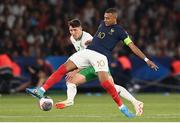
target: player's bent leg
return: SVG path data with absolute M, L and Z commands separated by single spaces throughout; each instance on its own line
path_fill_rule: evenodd
M 86 82 L 86 77 L 83 75 L 78 73 L 71 79 L 72 80 L 68 82 L 71 83 L 78 85 L 82 84 Z
M 135 112 L 136 110 L 136 115 L 138 116 L 142 115 L 143 111 L 143 102 L 139 101 L 134 97 L 123 87 L 115 84 L 115 87 L 120 96 L 131 102 L 134 106 Z
M 118 105 L 119 109 L 125 116 L 129 118 L 133 118 L 135 115 L 133 113 L 129 112 L 128 108 L 123 104 L 121 99 L 118 94 L 115 88 L 113 83 L 111 81 L 110 83 L 109 77 L 107 72 L 101 72 L 103 71 L 99 72 L 98 71 L 98 75 L 99 79 L 101 82 L 102 87 L 111 95 L 113 99 L 116 103 Z M 108 79 L 105 81 L 103 80 Z
M 55 106 L 57 109 L 63 109 L 70 106 L 74 105 L 74 99 L 76 95 L 77 91 L 76 84 L 79 84 L 77 85 L 84 83 L 86 81 L 85 76 L 82 75 L 78 73 L 68 82 L 67 83 L 67 99 L 65 101 L 59 102 L 56 103 Z
M 70 106 L 74 105 L 74 99 L 77 93 L 77 88 L 75 84 L 67 82 L 66 85 L 67 83 L 67 99 L 63 101 L 57 102 L 55 105 L 56 108 L 59 109 L 63 109 Z
M 119 95 L 124 98 L 131 102 L 134 106 L 135 112 L 136 110 L 136 115 L 138 116 L 142 115 L 143 111 L 143 103 L 142 102 L 135 99 L 135 97 L 134 97 L 123 87 L 119 85 L 114 84 L 114 85 L 115 88 Z M 111 75 L 109 75 L 109 80 L 110 80 L 114 83 L 114 81 Z
M 50 88 L 55 84 L 59 82 L 67 72 L 71 71 L 77 68 L 77 66 L 72 62 L 74 61 L 69 60 L 67 61 L 63 64 L 52 74 L 51 75 L 47 80 L 43 86 L 42 86 L 46 91 Z
M 77 93 L 77 89 L 76 84 L 75 84 L 68 82 L 66 83 L 67 89 L 67 100 L 70 102 L 74 102 L 74 99 Z
M 119 106 L 120 112 L 122 112 L 126 117 L 131 118 L 135 117 L 135 114 L 129 111 L 127 107 L 127 105 L 126 107 L 123 103 L 120 108 Z M 114 81 L 111 75 L 109 75 L 109 79 L 112 83 L 113 85 L 114 83 L 114 86 L 118 94 L 120 94 L 121 90 L 119 85 L 115 85 L 114 82 Z M 125 89 L 125 88 L 124 87 L 124 89 Z

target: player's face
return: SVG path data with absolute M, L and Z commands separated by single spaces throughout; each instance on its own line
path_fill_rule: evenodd
M 106 26 L 110 26 L 115 24 L 116 22 L 116 16 L 111 13 L 105 13 L 104 16 L 104 21 Z
M 82 28 L 81 27 L 77 27 L 73 28 L 72 26 L 69 26 L 69 31 L 71 35 L 72 35 L 75 40 L 76 38 L 76 40 L 80 38 L 82 34 Z

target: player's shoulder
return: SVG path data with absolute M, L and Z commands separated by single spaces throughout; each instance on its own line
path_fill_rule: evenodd
M 89 33 L 85 31 L 83 31 L 83 36 L 86 37 L 91 37 L 93 36 Z
M 83 31 L 83 34 L 86 35 L 91 35 L 91 34 L 85 31 Z
M 126 33 L 127 35 L 127 32 L 121 25 L 117 24 L 115 25 L 114 26 L 115 30 L 117 30 L 117 32 Z
M 122 30 L 124 30 L 122 26 L 118 24 L 113 25 L 114 27 L 114 28 Z

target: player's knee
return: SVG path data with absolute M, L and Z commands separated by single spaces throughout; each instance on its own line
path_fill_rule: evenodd
M 107 72 L 103 71 L 99 71 L 98 74 L 99 81 L 102 82 L 109 80 L 109 76 Z
M 75 77 L 77 78 L 73 78 L 70 82 L 77 85 L 85 83 L 85 81 L 86 81 L 84 77 Z
M 68 84 L 69 83 L 74 83 L 73 80 L 69 79 L 66 83 Z

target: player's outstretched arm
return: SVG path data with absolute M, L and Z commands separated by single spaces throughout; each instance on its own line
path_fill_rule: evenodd
M 158 70 L 158 66 L 146 57 L 142 51 L 132 42 L 128 44 L 128 45 L 134 54 L 135 54 L 146 62 L 149 67 L 157 71 Z

